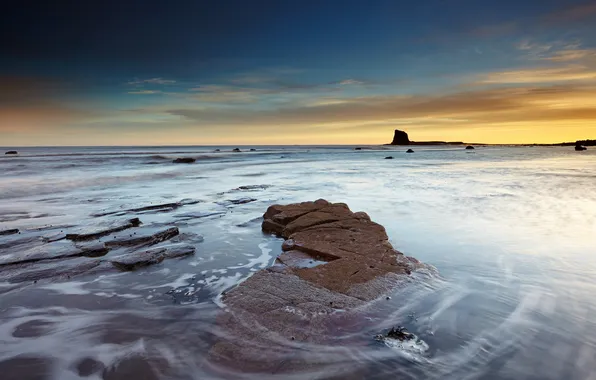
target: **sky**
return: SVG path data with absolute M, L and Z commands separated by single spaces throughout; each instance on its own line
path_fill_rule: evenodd
M 382 144 L 391 142 L 394 128 L 408 131 L 411 140 L 438 140 L 495 143 L 548 143 L 596 138 L 596 0 L 433 0 L 303 1 L 98 0 L 21 1 L 5 4 L 0 15 L 0 146 L 144 145 Z

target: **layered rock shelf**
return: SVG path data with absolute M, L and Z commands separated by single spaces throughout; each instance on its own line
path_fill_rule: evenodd
M 412 272 L 424 266 L 418 260 L 404 255 L 392 247 L 383 226 L 374 223 L 365 212 L 352 212 L 346 204 L 319 200 L 312 202 L 270 206 L 263 217 L 262 231 L 285 238 L 281 253 L 272 267 L 260 271 L 221 297 L 227 311 L 220 319 L 219 324 L 234 340 L 221 340 L 211 348 L 211 359 L 252 371 L 270 370 L 284 361 L 283 355 L 286 342 L 317 343 L 328 342 L 331 320 L 348 312 L 363 307 L 385 295 L 407 279 Z M 299 363 L 300 359 L 293 356 L 292 361 Z

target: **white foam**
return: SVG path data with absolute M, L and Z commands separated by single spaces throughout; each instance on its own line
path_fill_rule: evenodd
M 388 338 L 384 338 L 383 341 L 386 346 L 396 350 L 405 357 L 411 360 L 418 361 L 422 359 L 421 355 L 428 351 L 429 347 L 427 343 L 420 339 L 416 337 L 410 340 L 401 341 L 397 339 Z
M 186 286 L 188 285 L 188 281 L 196 276 L 194 273 L 185 273 L 172 282 L 160 285 L 154 287 L 158 288 L 161 287 L 166 287 L 177 288 L 181 287 Z
M 132 294 L 127 293 L 121 294 L 113 292 L 97 292 L 92 294 L 103 297 L 111 298 L 112 297 L 117 297 L 131 299 L 139 298 L 142 296 L 138 295 Z
M 83 295 L 90 294 L 91 292 L 82 288 L 83 285 L 87 284 L 87 282 L 80 282 L 72 281 L 70 282 L 56 283 L 44 285 L 41 288 L 43 289 L 52 290 L 65 295 Z
M 229 267 L 229 269 L 233 269 L 250 268 L 256 267 L 262 269 L 268 267 L 272 257 L 271 253 L 272 249 L 268 248 L 269 241 L 266 241 L 259 244 L 258 246 L 261 250 L 261 255 L 255 258 L 249 259 L 248 263 L 244 264 L 239 264 L 236 266 Z

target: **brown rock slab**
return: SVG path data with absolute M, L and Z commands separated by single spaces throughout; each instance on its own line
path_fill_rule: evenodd
M 262 230 L 285 238 L 281 253 L 272 267 L 260 271 L 221 297 L 227 311 L 219 318 L 219 326 L 234 340 L 222 339 L 213 346 L 210 352 L 210 360 L 247 371 L 270 371 L 276 373 L 290 372 L 303 366 L 314 366 L 312 358 L 307 360 L 293 345 L 299 343 L 331 343 L 341 332 L 342 321 L 407 281 L 411 272 L 425 266 L 416 260 L 405 256 L 393 248 L 383 226 L 376 223 L 364 212 L 353 212 L 343 203 L 329 203 L 325 200 L 270 206 L 263 217 Z

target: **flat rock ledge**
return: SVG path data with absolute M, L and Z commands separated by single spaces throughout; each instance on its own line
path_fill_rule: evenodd
M 394 249 L 390 243 L 384 227 L 374 222 L 363 212 L 352 212 L 344 203 L 332 203 L 322 199 L 312 202 L 270 206 L 263 217 L 262 231 L 285 238 L 281 253 L 272 267 L 261 270 L 221 297 L 226 310 L 219 319 L 219 325 L 227 338 L 217 342 L 210 351 L 210 360 L 225 366 L 241 367 L 245 371 L 259 371 L 290 372 L 305 365 L 312 367 L 312 359 L 303 357 L 305 350 L 295 350 L 297 344 L 329 343 L 346 332 L 341 326 L 359 310 L 384 296 L 406 282 L 414 270 L 424 267 L 418 260 L 406 256 Z

